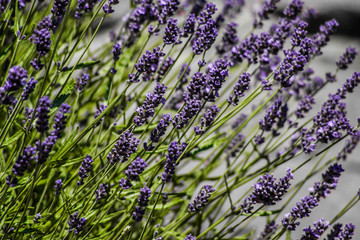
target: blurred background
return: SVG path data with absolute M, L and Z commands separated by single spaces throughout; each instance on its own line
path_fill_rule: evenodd
M 349 46 L 355 47 L 360 53 L 360 0 L 304 0 L 306 9 L 311 8 L 315 9 L 318 13 L 314 21 L 310 23 L 309 33 L 312 34 L 318 30 L 319 25 L 330 19 L 335 18 L 340 24 L 338 31 L 331 37 L 331 41 L 324 49 L 324 54 L 316 59 L 311 63 L 311 67 L 316 70 L 316 75 L 324 78 L 326 72 L 334 71 L 336 67 L 335 63 L 345 50 Z M 339 212 L 354 195 L 360 187 L 360 146 L 348 158 L 342 165 L 345 170 L 341 178 L 337 189 L 330 194 L 326 199 L 322 199 L 318 207 L 314 209 L 310 217 L 301 220 L 301 224 L 296 233 L 292 235 L 293 239 L 297 239 L 301 236 L 301 232 L 303 228 L 311 225 L 321 217 L 329 221 Z M 121 0 L 111 17 L 106 20 L 102 28 L 100 33 L 96 38 L 92 48 L 96 48 L 101 47 L 103 43 L 109 41 L 109 35 L 111 30 L 119 31 L 124 17 L 130 12 L 130 0 Z M 328 84 L 315 99 L 318 105 L 327 99 L 327 95 L 336 91 L 343 83 L 348 78 L 356 71 L 360 72 L 360 56 L 358 55 L 354 63 L 345 71 L 339 71 L 336 83 Z M 261 5 L 262 0 L 245 0 L 245 5 L 239 18 L 232 20 L 238 23 L 240 27 L 244 25 L 251 25 L 255 12 Z M 348 116 L 352 124 L 356 125 L 357 118 L 360 117 L 360 88 L 356 88 L 357 91 L 347 97 L 347 102 Z M 338 221 L 344 224 L 351 222 L 356 225 L 355 236 L 353 239 L 360 239 L 360 202 L 351 210 Z M 318 175 L 308 181 L 302 189 L 296 196 L 294 202 L 289 206 L 287 210 L 304 196 L 308 194 L 308 188 L 312 186 L 314 182 L 319 181 L 322 176 Z M 304 159 L 298 158 L 280 168 L 273 174 L 277 177 L 283 176 L 287 168 L 293 169 Z M 294 175 L 295 181 L 302 180 L 314 165 L 305 165 L 305 167 Z M 248 226 L 248 230 L 256 228 L 258 232 L 262 231 L 265 224 L 265 218 Z M 281 15 L 282 11 L 290 1 L 288 0 L 282 0 L 278 5 L 278 9 L 273 17 L 274 20 Z M 332 149 L 327 156 L 333 156 L 337 154 L 336 150 Z M 221 7 L 222 1 L 212 1 Z M 246 188 L 236 193 L 240 196 Z M 340 149 L 345 143 L 340 143 L 337 149 Z M 251 182 L 249 186 L 253 185 L 256 182 Z M 242 38 L 241 31 L 238 37 Z M 243 31 L 244 36 L 248 31 Z M 218 38 L 222 37 L 220 33 Z M 276 223 L 280 224 L 280 220 Z

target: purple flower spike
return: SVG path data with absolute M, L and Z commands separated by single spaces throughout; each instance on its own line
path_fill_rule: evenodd
M 99 190 L 98 188 L 95 192 L 96 201 L 98 201 L 105 198 L 107 196 L 108 192 L 108 187 L 106 183 L 102 183 L 101 185 L 100 183 Z
M 218 34 L 218 33 L 215 20 L 211 19 L 209 19 L 205 24 L 200 26 L 195 33 L 197 37 L 193 42 L 193 46 L 192 47 L 194 53 L 198 55 L 202 53 L 204 51 L 209 49 L 215 41 Z
M 79 175 L 81 179 L 78 181 L 77 182 L 77 186 L 80 186 L 84 184 L 83 180 L 88 177 L 89 177 L 89 173 L 90 173 L 93 167 L 92 162 L 93 164 L 93 160 L 91 156 L 89 155 L 87 155 L 83 160 L 83 161 L 79 169 L 78 174 Z
M 77 81 L 76 85 L 79 92 L 82 92 L 84 89 L 87 83 L 89 82 L 90 78 L 89 74 L 85 73 L 82 73 L 80 78 L 77 79 Z
M 196 22 L 195 16 L 194 14 L 190 14 L 186 20 L 184 26 L 184 28 L 182 34 L 183 37 L 187 37 L 192 34 L 194 34 L 195 30 L 195 26 Z
M 45 163 L 49 156 L 52 149 L 56 142 L 57 138 L 56 136 L 51 135 L 47 137 L 46 137 L 44 141 L 41 142 L 39 141 L 36 142 L 36 149 L 38 153 L 36 156 L 36 161 L 38 164 L 42 164 Z
M 237 36 L 237 31 L 236 29 L 238 26 L 239 25 L 234 22 L 230 22 L 226 27 L 226 31 L 223 36 L 221 45 L 216 46 L 216 49 L 219 54 L 223 54 L 227 52 L 234 46 L 239 42 L 239 38 Z
M 70 234 L 73 230 L 74 232 L 74 234 L 77 235 L 83 230 L 85 225 L 86 225 L 86 219 L 84 217 L 80 218 L 78 216 L 78 211 L 77 211 L 72 215 L 70 215 L 70 220 L 68 222 L 69 228 L 69 232 Z
M 313 224 L 314 225 L 314 229 L 313 230 L 310 226 L 303 229 L 304 233 L 301 237 L 300 240 L 306 240 L 315 239 L 319 239 L 329 226 L 329 222 L 324 222 L 324 219 L 320 218 L 318 221 Z
M 196 240 L 196 237 L 191 234 L 187 235 L 184 239 L 185 240 Z
M 81 18 L 84 13 L 88 13 L 92 11 L 94 7 L 99 0 L 78 0 L 78 2 L 75 13 L 75 17 L 77 18 Z
M 147 207 L 149 202 L 149 198 L 150 198 L 152 192 L 151 192 L 150 188 L 146 187 L 140 189 L 140 194 L 138 198 L 138 204 L 135 208 L 135 210 L 133 213 L 132 217 L 136 222 L 140 222 L 142 219 L 145 213 L 145 207 Z
M 179 34 L 180 30 L 178 26 L 177 25 L 177 21 L 176 19 L 170 18 L 168 21 L 167 26 L 165 29 L 163 39 L 164 44 L 169 45 L 173 44 L 178 42 Z
M 120 135 L 120 138 L 109 153 L 107 157 L 110 163 L 114 164 L 118 162 L 126 162 L 131 155 L 132 154 L 137 151 L 137 147 L 139 143 L 139 140 L 134 137 L 132 133 L 128 130 L 126 131 Z
M 349 47 L 348 47 L 345 52 L 336 63 L 336 64 L 338 68 L 343 70 L 348 68 L 348 65 L 352 63 L 354 60 L 357 54 L 358 54 L 355 48 Z
M 245 94 L 243 93 L 249 89 L 250 81 L 251 81 L 249 73 L 243 72 L 239 77 L 238 81 L 235 83 L 234 90 L 234 94 L 231 94 L 227 100 L 229 104 L 231 104 L 234 106 L 238 105 L 239 101 L 239 98 L 243 97 Z
M 183 152 L 187 146 L 187 144 L 185 143 L 180 144 L 182 145 L 178 145 L 177 141 L 175 141 L 170 143 L 168 149 L 168 153 L 166 156 L 166 162 L 164 168 L 165 170 L 161 177 L 162 181 L 165 182 L 170 182 L 171 179 L 175 172 L 176 163 Z
M 27 71 L 20 66 L 14 66 L 10 68 L 9 73 L 7 77 L 6 81 L 3 88 L 7 92 L 20 90 L 19 89 L 26 85 L 27 77 L 28 79 Z
M 112 49 L 113 58 L 115 61 L 120 59 L 119 58 L 119 57 L 122 52 L 121 51 L 122 48 L 119 43 L 117 43 L 113 45 L 113 51 Z
M 44 133 L 49 129 L 49 115 L 50 111 L 51 101 L 48 96 L 45 96 L 40 99 L 39 104 L 36 110 L 36 114 L 35 117 L 37 118 L 36 125 L 36 129 L 38 132 L 43 134 Z
M 62 133 L 64 130 L 66 126 L 67 121 L 67 117 L 65 114 L 69 113 L 71 107 L 66 103 L 62 103 L 59 111 L 54 118 L 54 126 L 53 124 L 54 131 L 51 132 L 51 135 L 56 136 L 58 139 L 62 137 Z
M 198 212 L 203 208 L 205 207 L 208 200 L 211 196 L 212 193 L 216 191 L 215 190 L 211 185 L 205 185 L 201 190 L 197 196 L 195 198 L 192 203 L 189 203 L 188 207 L 188 211 L 194 213 L 194 212 Z
M 51 44 L 51 32 L 47 29 L 45 28 L 35 32 L 36 37 L 34 39 L 34 44 L 36 45 L 36 49 L 37 53 L 41 56 L 45 56 L 50 50 Z
M 65 15 L 67 4 L 68 6 L 69 2 L 68 0 L 55 0 L 53 5 L 53 9 L 52 7 L 51 12 L 52 12 L 54 16 L 63 17 Z
M 170 114 L 165 114 L 162 119 L 161 119 L 156 127 L 151 133 L 150 140 L 155 143 L 160 141 L 160 137 L 164 135 L 166 131 L 167 128 L 171 122 L 172 119 L 171 118 Z
M 142 77 L 143 81 L 149 81 L 158 68 L 158 66 L 160 62 L 160 58 L 166 55 L 165 54 L 165 53 L 161 51 L 159 47 L 155 48 L 151 51 L 146 51 L 146 53 L 139 59 L 138 63 L 135 64 L 135 68 L 138 72 L 139 74 L 143 74 Z M 136 79 L 132 79 L 132 81 L 136 81 Z M 137 74 L 136 77 L 138 77 Z
M 264 230 L 260 233 L 260 236 L 256 239 L 259 240 L 264 240 L 269 239 L 269 238 L 275 231 L 278 226 L 275 222 L 276 221 L 272 221 L 268 223 L 267 223 Z
M 61 179 L 59 179 L 55 181 L 55 187 L 54 185 L 55 191 L 55 196 L 58 196 L 60 193 L 62 189 L 63 183 Z
M 284 11 L 283 14 L 288 18 L 293 20 L 297 18 L 300 13 L 301 13 L 304 2 L 301 0 L 292 0 L 289 5 Z
M 144 159 L 142 159 L 139 157 L 137 157 L 130 165 L 125 171 L 125 174 L 129 180 L 135 181 L 139 180 L 139 175 L 144 171 L 147 166 Z
M 19 177 L 23 176 L 26 170 L 30 167 L 32 159 L 33 160 L 34 160 L 36 152 L 36 148 L 34 147 L 29 146 L 23 150 L 23 154 L 19 156 L 14 165 L 13 164 L 12 172 L 15 176 Z
M 29 81 L 26 84 L 24 88 L 23 92 L 21 96 L 22 100 L 24 100 L 24 101 L 28 99 L 30 94 L 33 92 L 37 83 L 37 81 L 33 78 L 35 77 L 31 77 Z
M 352 239 L 353 234 L 354 236 L 355 225 L 354 225 L 351 223 L 347 224 L 346 223 L 344 230 L 341 234 L 341 238 L 345 240 Z

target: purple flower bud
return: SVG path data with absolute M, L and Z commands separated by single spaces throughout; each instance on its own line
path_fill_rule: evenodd
M 38 71 L 42 69 L 44 65 L 42 64 L 40 59 L 34 58 L 31 62 L 30 60 L 30 64 L 34 69 L 34 70 Z
M 131 155 L 132 154 L 137 151 L 137 147 L 139 143 L 139 140 L 134 137 L 131 137 L 134 135 L 128 130 L 120 134 L 120 138 L 109 153 L 107 157 L 110 163 L 114 164 L 118 162 L 124 162 L 128 160 L 128 159 Z
M 108 189 L 109 190 L 107 185 L 105 184 L 107 183 L 102 183 L 101 185 L 100 183 L 99 189 L 98 189 L 95 191 L 96 201 L 98 201 L 106 197 L 108 193 Z
M 178 26 L 177 25 L 177 20 L 172 18 L 170 18 L 167 23 L 167 27 L 165 29 L 163 39 L 164 44 L 169 45 L 173 44 L 178 42 L 179 34 L 180 30 Z
M 313 97 L 311 96 L 305 96 L 305 98 L 298 104 L 297 109 L 295 112 L 295 114 L 297 117 L 298 118 L 304 118 L 304 113 L 305 113 L 309 112 L 312 108 L 312 105 L 315 104 L 315 101 Z
M 352 63 L 354 60 L 357 54 L 358 54 L 355 48 L 349 47 L 348 47 L 345 52 L 336 63 L 336 64 L 338 68 L 343 70 L 348 68 L 348 65 Z
M 40 213 L 37 213 L 34 217 L 33 221 L 34 223 L 38 223 L 39 221 L 42 217 Z
M 41 56 L 45 56 L 50 50 L 51 44 L 51 34 L 49 30 L 45 28 L 42 29 L 33 33 L 35 34 L 34 41 L 35 46 L 36 44 L 36 49 L 37 53 Z
M 112 49 L 113 58 L 115 61 L 120 59 L 119 58 L 119 57 L 122 52 L 121 53 L 122 48 L 119 43 L 117 43 L 113 45 L 113 51 Z
M 164 75 L 165 76 L 166 74 L 174 63 L 176 61 L 174 60 L 169 56 L 166 60 L 165 59 L 158 70 L 157 75 L 154 79 L 156 80 L 154 81 L 160 82 Z
M 77 186 L 80 186 L 84 184 L 83 180 L 88 177 L 89 177 L 89 173 L 90 173 L 93 167 L 92 162 L 93 164 L 93 160 L 91 156 L 90 155 L 86 155 L 86 157 L 84 158 L 82 163 L 79 169 L 78 174 L 79 175 L 81 179 L 78 181 L 77 182 Z
M 138 198 L 138 204 L 135 208 L 135 210 L 133 213 L 132 217 L 136 222 L 140 222 L 142 219 L 145 213 L 145 207 L 148 206 L 149 200 L 150 197 L 152 192 L 151 192 L 150 188 L 146 187 L 140 189 L 140 194 Z
M 144 171 L 147 166 L 144 159 L 142 159 L 139 157 L 137 157 L 130 165 L 125 171 L 125 174 L 129 180 L 135 181 L 139 180 L 139 175 Z
M 215 41 L 218 34 L 217 28 L 216 27 L 216 23 L 213 19 L 209 19 L 205 24 L 200 26 L 195 33 L 196 37 L 197 38 L 193 41 L 193 45 L 192 48 L 194 53 L 198 55 L 202 53 L 204 51 L 210 49 L 210 48 Z
M 68 6 L 69 2 L 68 0 L 55 0 L 53 5 L 53 9 L 52 7 L 51 12 L 52 12 L 54 16 L 63 17 L 65 15 L 67 4 Z
M 168 153 L 166 156 L 166 162 L 164 168 L 165 171 L 164 172 L 161 177 L 162 181 L 165 182 L 170 182 L 170 181 L 172 177 L 175 173 L 175 170 L 176 164 L 183 152 L 187 146 L 186 142 L 179 145 L 178 145 L 177 141 L 175 141 L 170 143 L 168 149 Z
M 93 9 L 96 4 L 99 0 L 79 0 L 76 8 L 75 15 L 76 18 L 81 18 L 81 16 L 85 13 L 93 12 L 92 11 Z
M 28 99 L 29 95 L 33 92 L 37 83 L 37 81 L 33 78 L 35 77 L 31 77 L 29 81 L 26 84 L 24 88 L 23 92 L 21 96 L 22 100 L 24 100 L 24 101 Z
M 238 26 L 239 25 L 234 22 L 230 22 L 226 27 L 226 31 L 223 36 L 221 45 L 217 45 L 216 48 L 218 54 L 223 54 L 229 51 L 234 46 L 239 42 L 239 38 L 237 36 L 237 31 L 236 29 Z
M 249 89 L 250 81 L 251 81 L 249 73 L 243 72 L 239 77 L 239 78 L 235 84 L 234 89 L 234 94 L 231 94 L 227 100 L 229 104 L 231 104 L 234 106 L 238 105 L 239 101 L 239 98 L 243 97 L 245 94 L 243 93 Z
M 160 141 L 160 137 L 164 135 L 166 131 L 167 128 L 171 122 L 171 118 L 170 114 L 165 114 L 162 119 L 161 119 L 156 127 L 151 133 L 150 140 L 155 143 Z
M 186 20 L 185 22 L 182 36 L 184 37 L 188 37 L 189 35 L 194 34 L 195 30 L 195 26 L 196 22 L 195 16 L 194 14 L 190 14 Z
M 7 77 L 6 81 L 4 85 L 4 89 L 6 92 L 15 91 L 16 91 L 21 88 L 25 85 L 28 77 L 27 72 L 27 71 L 20 66 L 14 66 L 10 68 L 9 73 Z
M 54 130 L 51 133 L 51 135 L 58 137 L 56 138 L 58 139 L 62 137 L 62 133 L 64 130 L 66 126 L 67 120 L 66 122 L 67 118 L 66 114 L 70 112 L 70 106 L 66 103 L 62 103 L 64 104 L 61 104 L 59 112 L 58 112 L 54 118 L 54 122 L 55 122 L 53 126 Z
M 56 142 L 57 138 L 56 136 L 51 135 L 47 137 L 46 137 L 44 141 L 37 141 L 36 144 L 36 149 L 38 153 L 36 156 L 36 161 L 38 164 L 42 164 L 45 163 L 48 158 L 53 147 Z
M 77 81 L 76 86 L 77 88 L 81 93 L 84 89 L 85 85 L 89 82 L 90 78 L 89 74 L 83 73 L 82 73 L 80 78 L 77 79 Z
M 135 69 L 139 72 L 137 73 L 142 74 L 142 79 L 145 81 L 149 81 L 153 75 L 156 71 L 160 62 L 160 58 L 165 55 L 165 53 L 161 51 L 159 47 L 153 49 L 153 51 L 146 51 L 146 53 L 139 59 L 138 63 L 135 64 Z
M 61 179 L 59 179 L 55 181 L 55 187 L 54 185 L 55 191 L 55 196 L 58 196 L 60 193 L 62 189 L 63 184 Z
M 8 175 L 6 178 L 6 185 L 11 186 L 9 187 L 13 187 L 17 186 L 18 182 L 18 179 L 15 177 L 11 177 L 11 175 Z
M 119 182 L 119 186 L 123 189 L 129 189 L 132 185 L 128 179 L 122 178 L 121 179 Z
M 12 173 L 16 176 L 20 177 L 23 176 L 25 171 L 30 167 L 32 159 L 33 161 L 36 153 L 36 148 L 34 147 L 29 146 L 23 150 L 23 154 L 19 156 L 15 163 L 14 164 L 12 169 Z
M 301 0 L 292 0 L 289 5 L 283 12 L 284 15 L 288 18 L 293 20 L 301 13 L 304 2 Z
M 278 226 L 275 222 L 274 220 L 266 224 L 265 228 L 260 234 L 259 238 L 256 239 L 259 240 L 265 240 L 269 238 L 276 230 L 276 229 Z

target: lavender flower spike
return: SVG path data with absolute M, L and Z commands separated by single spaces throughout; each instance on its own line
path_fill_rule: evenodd
M 184 239 L 185 240 L 196 240 L 196 237 L 191 234 L 187 235 Z
M 37 119 L 36 124 L 36 129 L 38 132 L 43 134 L 44 133 L 49 129 L 49 125 L 48 120 L 49 122 L 49 117 L 51 102 L 48 96 L 45 96 L 40 99 L 39 104 L 36 110 L 36 115 L 35 115 Z
M 110 163 L 114 164 L 118 162 L 123 162 L 127 161 L 131 154 L 133 154 L 137 149 L 138 143 L 139 145 L 139 140 L 134 137 L 132 133 L 128 130 L 126 131 L 120 135 L 120 138 L 109 153 L 107 157 Z
M 173 44 L 178 42 L 178 39 L 180 30 L 178 26 L 177 25 L 177 20 L 172 18 L 171 17 L 168 21 L 167 26 L 165 29 L 165 30 L 163 38 L 164 44 L 169 45 Z
M 165 170 L 161 177 L 162 181 L 165 182 L 169 182 L 175 172 L 175 169 L 176 163 L 178 160 L 178 159 L 187 146 L 187 144 L 185 143 L 180 144 L 182 145 L 178 145 L 177 141 L 175 141 L 170 143 L 168 149 L 168 153 L 166 156 L 166 162 L 164 168 Z
M 14 66 L 12 67 L 11 67 L 4 86 L 4 90 L 8 92 L 12 91 L 16 91 L 24 86 L 26 83 L 27 77 L 28 79 L 27 71 L 20 66 Z
M 64 104 L 61 104 L 59 112 L 56 115 L 54 119 L 54 126 L 53 124 L 54 131 L 51 132 L 51 135 L 56 136 L 57 140 L 58 139 L 62 137 L 62 133 L 64 130 L 66 126 L 66 121 L 67 117 L 68 116 L 64 115 L 70 112 L 70 106 L 66 103 L 62 103 Z
M 188 207 L 188 211 L 191 212 L 198 212 L 204 207 L 205 207 L 208 200 L 211 196 L 212 193 L 216 191 L 215 190 L 211 185 L 205 185 L 201 190 L 192 203 L 189 203 Z
M 98 201 L 106 197 L 107 195 L 108 189 L 108 185 L 106 183 L 102 183 L 102 185 L 101 183 L 99 189 L 95 191 L 96 201 Z
M 70 220 L 68 222 L 69 228 L 69 232 L 70 234 L 73 230 L 74 232 L 74 234 L 77 235 L 82 231 L 86 223 L 86 219 L 84 217 L 80 218 L 78 216 L 78 212 L 77 210 L 74 214 L 70 215 Z
M 92 166 L 93 161 L 92 157 L 89 155 L 87 155 L 83 160 L 83 161 L 79 169 L 78 174 L 79 175 L 81 179 L 78 181 L 77 182 L 77 186 L 80 186 L 84 184 L 83 180 L 88 177 L 90 172 L 91 172 L 93 165 Z
M 148 206 L 149 200 L 150 197 L 152 192 L 151 192 L 150 188 L 146 187 L 140 189 L 140 194 L 138 198 L 138 204 L 135 208 L 135 210 L 133 213 L 132 217 L 136 222 L 140 222 L 142 219 L 145 213 L 145 207 Z
M 57 179 L 59 180 L 56 180 L 54 188 L 55 188 L 55 196 L 58 196 L 60 193 L 62 189 L 63 184 L 61 179 Z
M 24 101 L 28 99 L 30 94 L 33 92 L 37 83 L 37 81 L 33 78 L 35 77 L 31 77 L 31 78 L 26 84 L 24 88 L 23 92 L 21 96 L 22 100 L 24 100 Z
M 29 146 L 23 150 L 23 154 L 19 156 L 14 165 L 13 166 L 12 171 L 14 175 L 19 177 L 24 175 L 25 171 L 29 168 L 32 160 L 34 160 L 34 159 L 36 152 L 36 148 L 34 147 Z
M 147 166 L 144 159 L 142 159 L 139 157 L 137 157 L 130 165 L 125 171 L 125 175 L 129 178 L 128 179 L 135 181 L 139 180 L 139 175 L 144 171 Z

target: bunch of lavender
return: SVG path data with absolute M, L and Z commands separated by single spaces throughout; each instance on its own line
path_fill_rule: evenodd
M 352 170 L 360 139 L 360 111 L 356 108 L 360 79 L 358 53 L 360 45 L 346 46 L 336 29 L 342 29 L 341 20 L 316 18 L 316 13 L 305 0 L 264 0 L 257 3 L 241 0 L 212 1 L 206 0 L 136 0 L 126 1 L 110 0 L 46 1 L 24 0 L 14 1 L 0 0 L 0 168 L 0 239 L 154 239 L 158 240 L 171 239 L 271 239 L 359 239 L 359 231 L 349 218 L 356 219 L 359 208 L 360 190 L 355 184 L 344 184 L 344 179 L 357 183 Z M 342 44 L 344 52 L 334 57 L 330 49 Z M 249 22 L 248 8 L 255 14 Z M 330 203 L 333 211 L 322 212 Z M 333 34 L 337 36 L 338 45 L 332 43 Z M 327 64 L 319 64 L 325 58 Z M 351 191 L 354 197 L 347 199 Z M 333 199 L 341 194 L 341 200 Z

